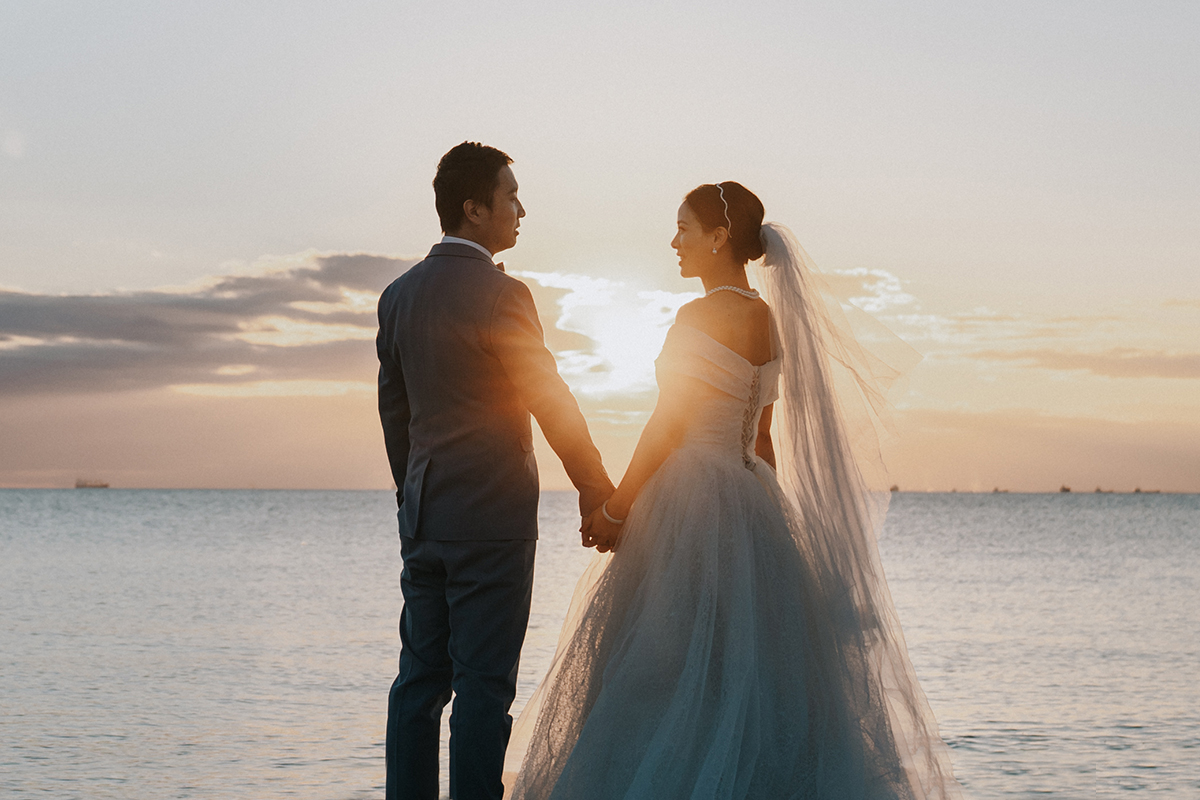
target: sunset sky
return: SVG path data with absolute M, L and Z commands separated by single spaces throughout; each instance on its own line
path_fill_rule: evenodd
M 29 0 L 0 5 L 0 487 L 67 486 L 88 477 L 123 487 L 390 488 L 374 401 L 374 304 L 380 290 L 440 237 L 430 184 L 439 155 L 466 138 L 508 151 L 527 212 L 518 246 L 498 257 L 533 288 L 551 344 L 614 474 L 621 473 L 654 400 L 653 359 L 676 309 L 700 288 L 680 278 L 670 243 L 679 199 L 698 183 L 738 179 L 761 196 L 769 219 L 789 224 L 844 298 L 872 312 L 925 356 L 894 396 L 896 437 L 884 447 L 893 482 L 911 490 L 1200 490 L 1200 4 L 1188 2 L 822 3 L 414 3 L 64 3 Z M 566 488 L 561 468 L 542 442 L 538 455 L 546 488 Z

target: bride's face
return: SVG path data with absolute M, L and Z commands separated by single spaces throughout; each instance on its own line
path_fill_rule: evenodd
M 677 216 L 677 232 L 671 243 L 679 259 L 681 276 L 686 278 L 699 277 L 715 259 L 712 250 L 714 246 L 714 232 L 705 232 L 699 220 L 686 201 L 679 208 Z

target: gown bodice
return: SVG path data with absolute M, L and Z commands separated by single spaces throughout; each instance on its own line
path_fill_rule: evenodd
M 670 329 L 662 351 L 655 364 L 660 385 L 670 372 L 695 379 L 689 422 L 683 446 L 712 448 L 731 457 L 740 458 L 746 468 L 753 469 L 757 462 L 754 451 L 758 425 L 763 409 L 777 400 L 781 360 L 777 355 L 765 364 L 755 365 L 697 328 L 676 324 Z

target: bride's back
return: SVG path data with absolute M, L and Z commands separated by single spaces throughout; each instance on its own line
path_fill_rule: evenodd
M 678 312 L 676 323 L 696 328 L 755 366 L 764 364 L 772 359 L 772 354 L 769 308 L 763 300 L 746 298 L 733 292 L 724 291 L 687 303 Z

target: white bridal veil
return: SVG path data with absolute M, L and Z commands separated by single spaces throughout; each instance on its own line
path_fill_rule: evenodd
M 778 478 L 799 522 L 793 528 L 821 589 L 815 594 L 830 606 L 822 612 L 852 623 L 839 629 L 860 631 L 858 647 L 844 647 L 847 686 L 868 705 L 880 693 L 885 701 L 895 747 L 903 759 L 916 798 L 949 798 L 961 796 L 951 771 L 948 749 L 938 734 L 936 722 L 914 673 L 879 558 L 876 540 L 889 499 L 878 445 L 886 407 L 886 390 L 921 357 L 879 322 L 855 307 L 843 308 L 790 231 L 782 225 L 766 222 L 761 230 L 765 253 L 760 274 L 764 296 L 773 311 L 783 359 L 779 400 L 776 404 Z

